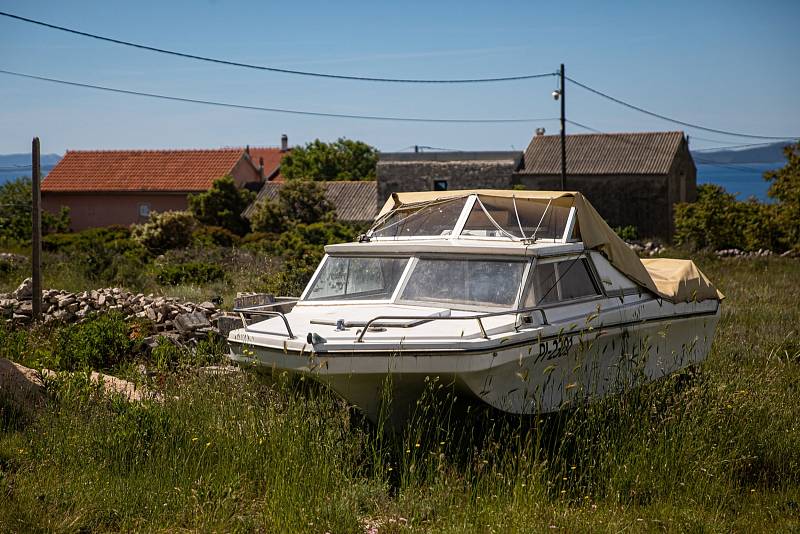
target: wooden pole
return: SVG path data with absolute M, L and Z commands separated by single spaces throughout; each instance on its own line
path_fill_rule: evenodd
M 40 321 L 42 316 L 42 292 L 41 269 L 41 179 L 40 156 L 40 141 L 38 137 L 34 137 L 32 143 L 32 293 L 32 308 L 34 321 Z

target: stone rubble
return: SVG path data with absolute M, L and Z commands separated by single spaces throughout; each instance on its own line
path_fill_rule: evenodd
M 231 318 L 229 314 L 219 309 L 218 305 L 210 301 L 198 303 L 188 302 L 175 298 L 149 294 L 135 293 L 116 287 L 74 293 L 55 289 L 42 290 L 42 304 L 43 322 L 47 323 L 55 321 L 67 323 L 83 322 L 92 312 L 118 312 L 125 320 L 146 319 L 153 323 L 158 334 L 144 341 L 149 345 L 154 346 L 160 334 L 178 343 L 182 344 L 193 339 L 205 338 L 212 333 L 220 333 L 216 323 L 222 318 Z M 17 326 L 31 323 L 33 314 L 32 297 L 32 282 L 29 277 L 11 294 L 0 294 L 0 318 L 9 326 Z
M 636 252 L 640 256 L 653 256 L 660 253 L 664 252 L 667 248 L 655 242 L 649 241 L 644 243 L 634 242 L 627 242 L 628 247 Z
M 762 257 L 775 255 L 772 251 L 767 249 L 760 249 L 757 251 L 745 251 L 735 248 L 717 250 L 715 253 L 718 257 L 723 258 L 746 257 Z M 781 256 L 788 256 L 785 253 Z

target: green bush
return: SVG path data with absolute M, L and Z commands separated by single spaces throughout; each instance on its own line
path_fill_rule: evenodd
M 232 177 L 226 176 L 214 181 L 212 188 L 208 191 L 194 195 L 190 195 L 188 199 L 189 209 L 194 215 L 197 220 L 206 225 L 222 227 L 238 235 L 245 235 L 249 230 L 249 222 L 241 214 L 255 198 L 254 192 L 238 188 Z
M 783 239 L 783 230 L 777 223 L 778 206 L 759 203 L 754 198 L 742 203 L 718 185 L 705 184 L 698 186 L 698 197 L 695 203 L 675 204 L 675 233 L 674 238 L 677 244 L 699 249 L 708 248 L 715 250 L 730 248 L 736 248 L 744 250 L 756 250 L 760 249 L 779 250 Z
M 800 249 L 800 142 L 784 147 L 784 153 L 787 159 L 787 163 L 782 169 L 765 173 L 764 178 L 770 182 L 768 195 L 778 201 L 776 212 L 775 224 L 782 229 L 783 234 L 780 239 L 785 248 Z
M 638 230 L 635 226 L 629 225 L 622 227 L 615 227 L 614 230 L 621 239 L 628 241 L 634 241 L 638 239 Z
M 281 172 L 289 181 L 296 180 L 333 181 L 375 180 L 378 154 L 376 149 L 365 143 L 358 141 L 341 138 L 332 143 L 323 142 L 318 139 L 308 144 L 304 147 L 296 147 L 283 158 L 281 165 Z
M 83 323 L 66 325 L 57 330 L 50 361 L 45 363 L 54 369 L 70 371 L 92 369 L 110 369 L 126 361 L 132 361 L 138 352 L 139 347 L 128 323 L 118 314 L 113 312 L 95 315 Z
M 168 211 L 162 213 L 152 212 L 144 224 L 133 226 L 131 233 L 131 238 L 154 255 L 162 254 L 168 250 L 187 247 L 192 243 L 193 232 L 196 222 L 192 214 L 186 211 Z
M 250 218 L 252 229 L 257 233 L 279 233 L 284 231 L 290 223 L 288 215 L 278 201 L 272 200 L 266 198 L 257 202 Z
M 64 264 L 79 269 L 93 282 L 102 284 L 127 282 L 142 275 L 148 254 L 146 249 L 130 237 L 130 228 L 118 226 L 110 226 L 101 228 L 94 228 L 75 233 L 58 234 L 48 235 L 43 238 L 43 250 L 60 254 L 65 257 Z
M 192 238 L 192 244 L 197 247 L 208 247 L 212 246 L 223 247 L 232 247 L 237 245 L 242 241 L 239 236 L 224 228 L 216 226 L 209 226 L 201 225 L 195 229 Z
M 203 284 L 225 279 L 225 271 L 218 265 L 201 262 L 189 262 L 177 265 L 164 265 L 159 267 L 157 271 L 156 278 L 159 284 L 164 285 Z
M 0 186 L 0 237 L 22 241 L 27 241 L 31 239 L 32 185 L 31 177 L 21 177 L 9 181 Z M 62 206 L 58 214 L 54 214 L 47 211 L 42 211 L 42 230 L 44 234 L 68 231 L 70 223 L 69 208 Z

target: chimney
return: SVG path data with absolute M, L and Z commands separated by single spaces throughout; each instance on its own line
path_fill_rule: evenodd
M 286 134 L 282 134 L 281 139 L 281 152 L 284 152 L 288 151 L 288 137 Z
M 545 128 L 541 127 L 537 127 L 535 131 L 536 136 L 543 136 L 545 133 Z
M 246 145 L 245 152 L 246 153 L 249 158 L 250 156 L 250 149 L 249 145 Z
M 264 176 L 264 161 L 263 157 L 259 157 L 259 164 L 258 168 L 259 174 L 260 179 L 263 180 Z

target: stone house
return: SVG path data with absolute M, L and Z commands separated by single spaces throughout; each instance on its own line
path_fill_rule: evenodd
M 71 230 L 78 231 L 88 228 L 115 225 L 130 225 L 145 221 L 152 211 L 186 210 L 188 206 L 188 196 L 208 190 L 216 179 L 229 174 L 239 187 L 247 187 L 257 192 L 266 181 L 280 180 L 280 162 L 288 147 L 284 136 L 281 148 L 228 148 L 204 150 L 128 150 L 68 151 L 63 158 L 42 182 L 42 205 L 44 210 L 57 213 L 63 205 L 70 208 Z
M 682 131 L 607 134 L 573 134 L 566 137 L 567 167 L 567 189 L 583 192 L 611 226 L 635 226 L 640 236 L 670 239 L 673 232 L 673 204 L 696 199 L 696 168 Z M 443 189 L 509 189 L 515 186 L 531 190 L 561 190 L 561 161 L 560 136 L 536 134 L 524 152 L 449 152 L 427 153 L 380 153 L 377 171 L 379 205 L 394 192 Z
M 566 136 L 566 151 L 567 189 L 580 191 L 587 197 L 612 227 L 632 225 L 636 227 L 640 237 L 656 237 L 670 239 L 674 231 L 673 206 L 679 202 L 692 202 L 696 200 L 696 168 L 682 131 L 666 132 L 621 133 L 613 134 L 575 134 Z M 524 153 L 522 163 L 512 179 L 513 184 L 520 184 L 527 189 L 556 190 L 561 189 L 561 152 L 559 135 L 535 135 Z

